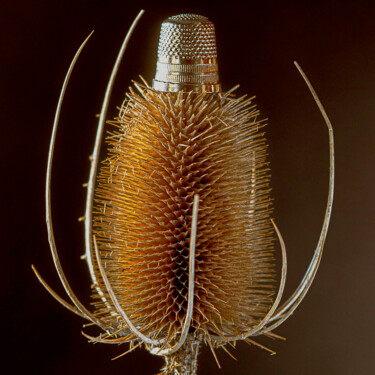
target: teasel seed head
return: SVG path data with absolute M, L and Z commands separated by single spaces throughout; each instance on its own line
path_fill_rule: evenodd
M 268 162 L 264 135 L 260 130 L 264 124 L 258 121 L 258 112 L 251 100 L 244 97 L 237 99 L 223 94 L 159 92 L 149 87 L 136 84 L 139 94 L 131 89 L 118 118 L 113 124 L 115 129 L 108 138 L 109 155 L 102 165 L 98 179 L 94 220 L 94 231 L 107 277 L 120 304 L 136 327 L 144 334 L 155 339 L 166 337 L 170 346 L 179 338 L 187 310 L 189 245 L 193 198 L 198 193 L 200 198 L 196 243 L 194 308 L 190 332 L 209 340 L 211 335 L 222 336 L 237 336 L 262 319 L 272 305 L 274 281 L 273 239 L 270 220 L 271 206 Z M 95 292 L 94 297 L 98 316 L 112 326 L 118 317 L 108 297 L 104 298 Z M 102 283 L 99 290 L 106 290 Z

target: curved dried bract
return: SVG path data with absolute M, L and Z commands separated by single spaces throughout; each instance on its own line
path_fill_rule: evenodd
M 112 70 L 110 78 L 108 82 L 100 114 L 93 152 L 91 158 L 91 165 L 87 190 L 85 218 L 85 238 L 86 256 L 92 281 L 94 285 L 98 288 L 98 293 L 103 296 L 98 285 L 94 269 L 93 261 L 92 240 L 92 214 L 94 191 L 101 144 L 107 113 L 110 98 L 117 73 L 125 51 L 131 36 L 140 18 L 141 18 L 145 10 L 141 10 L 136 17 L 127 33 L 119 52 Z
M 322 255 L 324 243 L 326 238 L 332 210 L 334 190 L 334 145 L 333 128 L 323 106 L 311 84 L 299 65 L 295 62 L 296 66 L 307 85 L 324 119 L 328 129 L 329 136 L 330 160 L 329 191 L 326 210 L 322 228 L 317 246 L 307 271 L 297 289 L 287 301 L 279 308 L 271 321 L 277 321 L 259 333 L 262 334 L 274 329 L 282 323 L 294 312 L 305 296 L 312 283 L 318 269 Z
M 41 276 L 33 265 L 32 264 L 32 269 L 39 281 L 52 296 L 54 298 L 66 308 L 70 311 L 78 315 L 83 318 L 87 318 L 83 315 L 81 311 L 67 302 L 56 293 L 47 283 Z
M 83 48 L 92 34 L 91 33 L 82 44 L 76 53 L 71 63 L 65 78 L 61 91 L 55 115 L 49 151 L 46 178 L 46 194 L 45 198 L 46 202 L 46 221 L 48 234 L 48 238 L 55 267 L 66 292 L 76 307 L 82 314 L 87 319 L 93 322 L 104 329 L 105 327 L 102 322 L 86 309 L 78 299 L 74 293 L 68 282 L 61 266 L 55 242 L 53 228 L 51 208 L 51 176 L 53 156 L 56 136 L 62 104 L 71 73 L 78 58 Z M 62 300 L 59 296 L 58 301 L 62 303 Z M 68 307 L 66 302 L 63 306 Z

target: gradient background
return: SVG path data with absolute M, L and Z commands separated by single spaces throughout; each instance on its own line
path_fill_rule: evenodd
M 235 361 L 219 350 L 219 357 L 223 369 L 219 371 L 209 350 L 204 349 L 200 357 L 200 374 L 289 374 L 319 375 L 368 374 L 374 366 L 374 264 L 375 198 L 374 194 L 375 86 L 375 8 L 372 1 L 298 1 L 180 1 L 38 1 L 1 1 L 0 6 L 0 87 L 2 232 L 1 267 L 2 374 L 14 374 L 23 370 L 37 374 L 155 374 L 163 362 L 141 350 L 116 361 L 110 360 L 126 349 L 114 346 L 88 343 L 80 333 L 83 321 L 66 310 L 51 298 L 33 275 L 29 264 L 34 263 L 43 276 L 60 294 L 64 295 L 50 257 L 44 220 L 44 180 L 49 142 L 55 108 L 63 78 L 76 49 L 93 28 L 95 33 L 82 54 L 71 80 L 63 107 L 55 154 L 53 180 L 53 209 L 56 240 L 68 279 L 83 302 L 89 305 L 89 280 L 87 266 L 78 258 L 83 252 L 83 225 L 76 220 L 84 212 L 85 192 L 80 185 L 87 181 L 89 169 L 88 156 L 92 149 L 96 123 L 95 114 L 99 112 L 107 79 L 125 33 L 139 9 L 145 8 L 146 12 L 137 28 L 126 52 L 112 97 L 109 116 L 113 117 L 131 81 L 141 74 L 150 82 L 153 76 L 160 23 L 169 16 L 186 12 L 207 15 L 216 24 L 221 79 L 224 91 L 240 82 L 240 93 L 255 94 L 263 117 L 269 119 L 268 136 L 276 219 L 288 248 L 288 276 L 285 297 L 294 290 L 306 269 L 318 239 L 324 213 L 328 187 L 328 137 L 325 125 L 305 85 L 293 65 L 293 59 L 300 63 L 316 89 L 334 126 L 336 147 L 336 186 L 334 208 L 322 263 L 312 288 L 294 315 L 275 332 L 288 338 L 286 342 L 263 339 L 258 340 L 278 352 L 275 357 L 262 350 L 240 342 L 234 354 L 239 360 Z

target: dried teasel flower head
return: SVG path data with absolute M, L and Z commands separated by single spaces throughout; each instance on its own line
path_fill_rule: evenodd
M 93 283 L 94 312 L 90 312 L 81 304 L 69 285 L 60 264 L 53 235 L 50 201 L 50 179 L 54 142 L 62 100 L 69 76 L 84 42 L 73 61 L 64 84 L 55 119 L 47 172 L 47 224 L 52 253 L 59 276 L 73 304 L 66 302 L 49 287 L 34 269 L 39 279 L 52 295 L 67 308 L 102 328 L 107 333 L 96 338 L 88 336 L 92 341 L 114 343 L 130 343 L 130 349 L 143 345 L 153 354 L 166 357 L 163 374 L 195 374 L 197 370 L 197 356 L 200 343 L 209 345 L 216 359 L 215 348 L 220 347 L 227 351 L 226 345 L 241 339 L 256 344 L 250 337 L 264 334 L 278 338 L 272 331 L 290 316 L 304 297 L 317 271 L 329 222 L 333 196 L 333 142 L 332 127 L 316 95 L 304 74 L 297 66 L 308 85 L 326 121 L 329 130 L 331 163 L 330 186 L 327 209 L 319 242 L 308 270 L 297 289 L 282 306 L 278 307 L 283 292 L 286 275 L 286 252 L 282 238 L 271 217 L 270 179 L 267 146 L 263 130 L 264 124 L 251 98 L 235 97 L 231 92 L 221 92 L 218 78 L 216 46 L 213 24 L 205 17 L 188 14 L 171 17 L 163 23 L 159 44 L 156 75 L 151 88 L 146 82 L 134 84 L 135 90 L 131 87 L 107 140 L 108 154 L 96 178 L 99 150 L 111 89 L 124 50 L 141 12 L 130 29 L 115 65 L 103 103 L 92 161 L 85 218 L 86 255 Z M 274 233 L 280 241 L 283 261 L 280 284 L 276 293 L 276 273 L 274 267 Z

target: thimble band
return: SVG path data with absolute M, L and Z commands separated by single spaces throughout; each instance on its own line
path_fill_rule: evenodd
M 190 59 L 172 58 L 168 57 L 168 58 L 159 59 L 157 63 L 156 72 L 154 83 L 158 82 L 178 84 L 180 83 L 184 84 L 217 85 L 219 81 L 217 60 L 216 58 L 202 59 Z
M 155 79 L 159 75 L 160 77 L 165 74 L 173 73 L 190 74 L 207 74 L 218 75 L 218 71 L 217 64 L 201 64 L 197 63 L 189 64 L 174 64 L 164 63 L 160 62 L 157 62 L 156 75 Z
M 217 65 L 217 57 L 208 57 L 190 58 L 186 58 L 178 56 L 168 56 L 158 55 L 158 62 L 165 64 L 178 65 L 192 65 L 196 64 L 207 65 Z
M 191 91 L 196 92 L 202 92 L 211 93 L 220 92 L 221 90 L 220 84 L 204 84 L 182 83 L 174 83 L 157 81 L 153 80 L 153 88 L 158 91 L 169 92 L 174 92 L 185 91 L 187 92 Z

